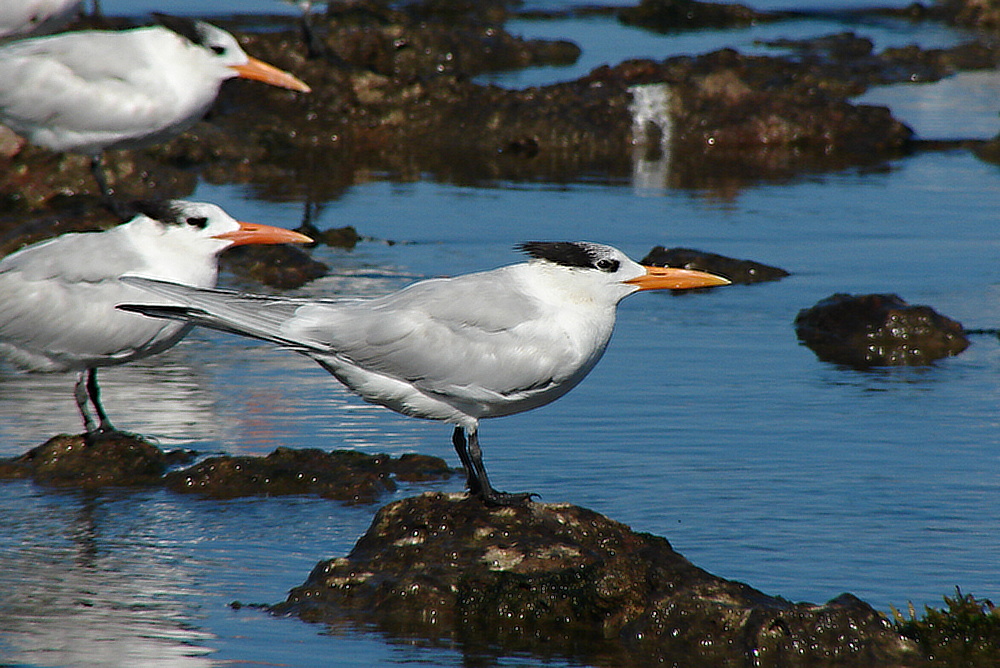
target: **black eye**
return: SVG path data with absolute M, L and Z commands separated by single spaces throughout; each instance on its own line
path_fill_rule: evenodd
M 595 267 L 602 271 L 609 273 L 617 271 L 620 265 L 619 261 L 605 258 L 599 260 L 595 263 Z
M 190 226 L 199 229 L 205 229 L 208 224 L 208 217 L 191 217 L 186 219 L 186 223 Z
M 213 52 L 217 55 L 224 55 L 226 52 L 226 48 L 218 45 L 214 45 L 210 47 Z

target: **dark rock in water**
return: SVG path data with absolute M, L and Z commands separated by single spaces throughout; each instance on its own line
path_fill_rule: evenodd
M 374 627 L 390 635 L 455 641 L 477 656 L 529 652 L 544 656 L 566 656 L 598 665 L 892 665 L 913 661 L 915 647 L 892 630 L 886 620 L 865 603 L 846 593 L 823 605 L 796 603 L 762 593 L 742 583 L 721 579 L 699 568 L 674 551 L 666 539 L 634 531 L 592 511 L 566 504 L 529 504 L 525 507 L 492 509 L 464 495 L 429 493 L 385 506 L 348 556 L 318 563 L 304 584 L 292 590 L 286 601 L 270 607 L 275 614 L 294 614 L 308 621 Z
M 131 434 L 115 433 L 99 437 L 92 445 L 85 444 L 84 435 L 60 435 L 20 456 L 0 460 L 0 479 L 31 479 L 42 484 L 89 489 L 118 486 L 164 486 L 175 492 L 200 494 L 212 498 L 306 494 L 352 503 L 375 503 L 383 494 L 396 489 L 396 481 L 419 482 L 446 480 L 456 473 L 441 458 L 409 453 L 396 458 L 384 454 L 370 455 L 354 451 L 324 452 L 320 450 L 279 448 L 265 457 L 247 456 L 214 456 L 191 466 L 195 453 L 180 450 L 167 452 Z
M 318 242 L 328 246 L 349 249 L 353 249 L 361 239 L 361 237 L 353 226 L 347 226 L 339 228 L 334 228 L 327 230 L 318 230 L 310 234 Z
M 1000 134 L 992 139 L 983 143 L 975 149 L 975 154 L 984 161 L 1000 165 Z
M 877 366 L 925 365 L 944 357 L 959 354 L 968 347 L 969 341 L 961 324 L 937 313 L 930 307 L 909 304 L 894 294 L 851 295 L 835 294 L 810 308 L 800 311 L 795 321 L 797 337 L 823 360 L 861 368 Z
M 294 289 L 329 272 L 329 267 L 323 263 L 314 259 L 307 253 L 298 247 L 289 245 L 270 245 L 264 246 L 246 245 L 229 249 L 221 257 L 220 261 L 222 265 L 237 274 L 249 277 L 263 284 L 282 289 Z
M 98 438 L 91 444 L 86 444 L 83 435 L 60 435 L 20 456 L 0 461 L 0 478 L 29 478 L 44 484 L 85 488 L 95 488 L 113 486 L 142 486 L 159 484 L 168 463 L 168 455 L 155 446 L 135 436 L 124 433 L 112 433 Z
M 407 481 L 447 480 L 454 472 L 441 459 L 422 455 L 404 455 L 397 459 L 384 455 L 371 455 L 349 450 L 326 452 L 316 449 L 301 449 L 279 448 L 265 457 L 241 456 L 218 456 L 209 458 L 189 468 L 166 474 L 164 484 L 175 492 L 197 493 L 214 498 L 233 498 L 246 496 L 308 494 L 351 503 L 374 503 L 382 494 L 396 490 L 394 478 Z
M 704 28 L 718 28 L 747 26 L 757 23 L 778 20 L 780 15 L 756 11 L 744 5 L 733 3 L 702 2 L 695 0 L 643 0 L 636 6 L 621 8 L 618 12 L 618 18 L 622 23 L 660 32 L 671 32 Z
M 640 262 L 645 265 L 692 269 L 712 273 L 726 278 L 735 283 L 745 284 L 776 280 L 789 276 L 789 272 L 782 269 L 748 260 L 740 260 L 720 255 L 687 248 L 673 248 L 669 249 L 657 245 Z

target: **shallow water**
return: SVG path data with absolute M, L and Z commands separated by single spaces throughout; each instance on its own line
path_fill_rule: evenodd
M 836 292 L 893 292 L 977 328 L 1000 328 L 1000 243 L 996 236 L 1000 170 L 956 150 L 920 153 L 876 169 L 854 169 L 722 192 L 667 189 L 639 168 L 633 179 L 555 184 L 496 183 L 470 188 L 425 181 L 402 184 L 376 180 L 355 186 L 322 209 L 319 226 L 354 225 L 364 236 L 407 243 L 364 242 L 354 251 L 317 249 L 332 274 L 298 291 L 302 294 L 379 294 L 423 277 L 483 270 L 518 260 L 512 245 L 530 239 L 590 239 L 611 243 L 639 258 L 655 245 L 687 246 L 781 266 L 794 274 L 783 281 L 687 295 L 641 294 L 622 303 L 616 335 L 604 359 L 578 389 L 543 410 L 486 422 L 481 432 L 487 466 L 499 487 L 586 506 L 630 525 L 668 538 L 676 549 L 704 569 L 792 600 L 825 601 L 847 590 L 886 612 L 890 605 L 936 605 L 957 586 L 978 596 L 1000 599 L 1000 409 L 1000 341 L 980 334 L 965 353 L 926 368 L 861 372 L 820 362 L 795 340 L 795 313 Z M 161 492 L 55 492 L 24 483 L 5 483 L 0 495 L 0 662 L 17 665 L 107 665 L 196 666 L 251 661 L 264 665 L 464 665 L 460 650 L 391 640 L 353 629 L 337 632 L 227 604 L 280 601 L 320 559 L 346 554 L 377 510 L 306 498 L 204 501 Z M 102 372 L 106 404 L 119 426 L 207 452 L 263 454 L 281 446 L 438 455 L 455 464 L 447 426 L 407 419 L 356 400 L 310 360 L 236 337 L 199 331 L 161 358 Z M 28 376 L 0 374 L 0 456 L 19 454 L 57 432 L 78 430 L 69 375 Z M 240 218 L 295 227 L 303 205 L 259 201 L 251 188 L 202 184 L 194 198 L 215 201 Z M 988 111 L 914 88 L 898 90 L 900 109 L 919 97 L 921 110 L 947 104 L 938 116 L 991 137 Z M 458 481 L 400 489 L 390 500 L 433 488 L 458 491 Z M 530 656 L 510 656 L 500 666 L 536 665 Z M 227 275 L 229 285 L 256 290 Z M 931 43 L 941 29 L 926 25 Z

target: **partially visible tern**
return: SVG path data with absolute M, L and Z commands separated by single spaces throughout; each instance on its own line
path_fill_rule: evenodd
M 81 0 L 0 0 L 0 37 L 7 37 L 32 33 L 52 32 L 71 20 L 73 13 L 78 12 L 82 3 Z
M 639 290 L 696 288 L 728 284 L 725 278 L 692 270 L 642 266 L 611 246 L 582 242 L 530 242 L 518 247 L 531 257 L 531 261 L 484 272 L 418 282 L 398 292 L 374 299 L 305 300 L 199 289 L 140 279 L 125 279 L 128 283 L 163 297 L 165 305 L 125 305 L 119 308 L 158 317 L 171 318 L 272 342 L 311 357 L 363 399 L 409 416 L 455 424 L 453 444 L 466 471 L 468 489 L 489 505 L 518 505 L 529 501 L 531 494 L 498 492 L 491 486 L 483 462 L 478 436 L 479 420 L 526 411 L 553 402 L 578 384 L 600 359 L 612 334 L 618 302 Z
M 309 243 L 309 237 L 285 229 L 236 221 L 214 204 L 180 201 L 136 203 L 139 212 L 131 221 L 102 232 L 69 233 L 24 248 L 0 260 L 0 356 L 29 371 L 80 371 L 75 396 L 89 440 L 114 430 L 100 402 L 96 368 L 121 364 L 168 350 L 192 328 L 184 323 L 158 321 L 114 308 L 123 301 L 150 301 L 148 292 L 120 282 L 122 275 L 142 276 L 208 287 L 216 285 L 219 253 L 230 247 L 246 244 Z M 96 424 L 87 406 L 88 398 L 99 420 Z
M 68 151 L 90 155 L 93 174 L 106 200 L 115 208 L 102 166 L 102 152 L 111 149 L 135 148 L 159 143 L 183 132 L 203 117 L 215 100 L 224 81 L 238 76 L 301 92 L 310 92 L 310 87 L 292 75 L 247 55 L 232 34 L 205 22 L 187 18 L 156 15 L 162 25 L 119 31 L 82 31 L 20 40 L 0 47 L 0 121 L 32 143 L 57 151 Z

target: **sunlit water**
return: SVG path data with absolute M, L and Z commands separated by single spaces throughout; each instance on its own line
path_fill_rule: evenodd
M 860 372 L 820 362 L 795 340 L 795 313 L 836 292 L 895 292 L 912 303 L 928 304 L 971 328 L 1000 328 L 999 169 L 958 151 L 917 154 L 877 170 L 850 170 L 727 193 L 668 190 L 645 174 L 626 181 L 549 185 L 510 183 L 474 188 L 433 183 L 365 182 L 323 208 L 319 226 L 353 225 L 365 236 L 408 243 L 365 242 L 353 251 L 316 250 L 332 272 L 298 294 L 380 294 L 418 278 L 486 269 L 519 260 L 512 245 L 530 239 L 590 239 L 611 243 L 639 258 L 656 244 L 692 247 L 781 266 L 794 274 L 782 281 L 688 295 L 640 294 L 622 302 L 618 329 L 605 358 L 581 386 L 559 401 L 535 412 L 485 422 L 481 432 L 487 466 L 499 487 L 589 507 L 641 530 L 667 537 L 676 549 L 704 569 L 789 599 L 821 602 L 847 590 L 878 607 L 936 604 L 957 585 L 977 595 L 1000 599 L 1000 342 L 978 335 L 967 352 L 926 368 Z M 412 645 L 357 631 L 332 633 L 291 619 L 275 619 L 252 609 L 232 610 L 229 602 L 277 602 L 321 559 L 346 554 L 376 510 L 307 498 L 205 501 L 161 491 L 57 492 L 20 482 L 0 484 L 0 660 L 6 664 L 199 666 L 244 660 L 259 665 L 463 665 L 459 650 Z M 445 425 L 406 419 L 356 400 L 310 360 L 237 337 L 198 331 L 162 357 L 102 372 L 106 404 L 119 426 L 158 437 L 165 446 L 263 455 L 279 446 L 431 454 L 456 462 Z M 72 375 L 29 376 L 0 374 L 0 456 L 18 455 L 52 434 L 79 430 L 71 395 Z M 295 227 L 302 205 L 256 201 L 248 188 L 202 185 L 194 197 L 214 201 L 241 218 Z M 957 124 L 981 123 L 988 114 L 950 114 Z M 414 485 L 390 498 L 401 498 L 430 487 Z M 500 665 L 533 665 L 522 655 Z M 458 491 L 459 479 L 434 487 Z M 257 289 L 226 275 L 229 285 Z

